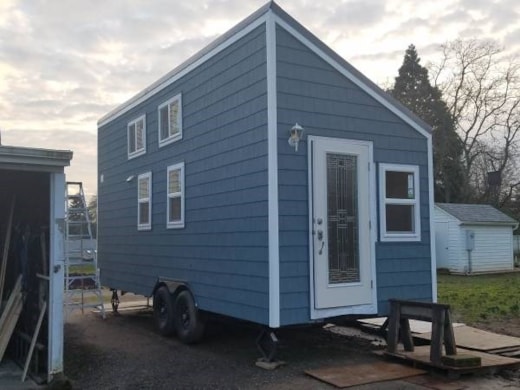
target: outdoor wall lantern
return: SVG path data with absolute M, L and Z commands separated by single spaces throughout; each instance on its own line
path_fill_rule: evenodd
M 289 145 L 295 148 L 295 152 L 299 151 L 298 150 L 298 145 L 303 135 L 304 129 L 297 122 L 290 130 L 290 136 L 288 140 Z

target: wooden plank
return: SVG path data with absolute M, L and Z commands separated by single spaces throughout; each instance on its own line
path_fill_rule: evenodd
M 437 364 L 441 364 L 442 351 L 442 347 L 444 339 L 444 334 L 445 316 L 446 310 L 442 308 L 434 307 L 432 311 L 432 332 L 430 354 L 430 359 L 433 363 Z
M 448 369 L 454 372 L 461 373 L 477 372 L 481 369 L 498 368 L 498 369 L 507 368 L 513 368 L 520 367 L 520 359 L 511 358 L 478 351 L 473 351 L 461 348 L 459 348 L 459 353 L 477 356 L 481 358 L 481 366 L 477 368 L 451 367 L 446 366 L 441 363 L 437 364 L 430 360 L 430 346 L 417 346 L 413 352 L 405 351 L 401 350 L 395 353 L 385 352 L 385 355 L 392 356 L 407 360 L 415 363 L 419 363 L 433 367 Z
M 36 343 L 39 333 L 47 307 L 47 303 L 45 300 L 41 309 L 37 324 L 33 335 L 28 353 L 25 364 L 24 369 L 22 376 L 21 381 L 24 382 L 27 374 L 32 356 Z
M 454 328 L 454 336 L 457 346 L 473 350 L 489 352 L 507 348 L 520 347 L 520 338 L 493 333 L 468 326 L 463 326 Z M 415 335 L 415 337 L 423 340 L 430 341 L 432 336 L 430 332 L 423 334 Z
M 0 362 L 2 361 L 4 354 L 13 332 L 22 310 L 23 306 L 23 298 L 22 293 L 18 293 L 15 298 L 15 302 L 12 310 L 3 327 L 0 331 Z
M 410 328 L 415 337 L 415 333 L 431 333 L 431 325 L 432 327 L 431 321 L 423 321 L 419 320 L 409 319 Z M 364 326 L 366 325 L 381 328 L 387 319 L 387 317 L 377 317 L 379 318 L 374 318 L 360 319 L 356 321 Z M 463 323 L 452 323 L 453 328 L 466 325 Z
M 0 317 L 0 334 L 2 334 L 2 330 L 4 329 L 4 325 L 8 319 L 10 315 L 17 296 L 20 292 L 21 291 L 21 287 L 22 275 L 20 275 L 17 280 L 9 298 Z
M 387 348 L 389 352 L 397 352 L 397 346 L 399 339 L 399 330 L 400 310 L 400 306 L 398 303 L 391 301 L 390 314 L 388 325 L 387 342 Z
M 3 293 L 5 281 L 5 277 L 7 265 L 9 250 L 11 237 L 12 227 L 13 218 L 15 205 L 16 197 L 17 196 L 13 195 L 11 203 L 10 213 L 9 214 L 6 233 L 5 235 L 3 252 L 2 259 L 2 263 L 0 269 L 0 306 L 3 300 Z
M 426 371 L 393 363 L 383 362 L 372 362 L 364 364 L 357 364 L 335 367 L 330 367 L 305 371 L 306 374 L 324 382 L 328 383 L 340 388 L 355 386 L 366 384 L 399 379 L 419 375 L 424 375 Z

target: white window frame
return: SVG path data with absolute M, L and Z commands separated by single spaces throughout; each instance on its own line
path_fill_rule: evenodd
M 182 139 L 183 130 L 182 127 L 182 97 L 180 93 L 169 100 L 165 102 L 158 107 L 158 139 L 159 147 L 161 147 Z M 177 122 L 176 124 L 179 130 L 176 134 L 172 135 L 170 133 L 171 128 L 170 117 L 170 105 L 175 102 L 178 102 L 178 111 Z M 167 106 L 168 108 L 168 130 L 169 134 L 167 138 L 161 139 L 161 110 Z
M 144 230 L 151 230 L 152 222 L 152 172 L 145 172 L 147 173 L 140 174 L 137 179 L 137 229 L 141 231 Z M 142 203 L 149 203 L 148 214 L 148 223 L 144 224 L 140 223 L 140 207 Z M 142 200 L 139 196 L 140 182 L 144 179 L 148 179 L 148 197 L 142 198 Z
M 185 179 L 184 162 L 183 162 L 168 166 L 167 170 L 167 174 L 166 193 L 167 197 L 166 202 L 167 202 L 166 223 L 168 229 L 179 228 L 184 228 L 185 224 L 185 184 Z M 181 219 L 178 221 L 169 221 L 170 213 L 170 198 L 174 197 L 180 197 L 181 201 Z M 169 193 L 170 172 L 174 170 L 180 170 L 180 177 L 181 185 L 180 192 Z
M 420 196 L 420 185 L 419 166 L 415 165 L 401 164 L 395 164 L 379 163 L 379 186 L 380 208 L 380 239 L 382 242 L 401 241 L 421 241 Z M 391 204 L 396 205 L 412 205 L 414 212 L 414 232 L 388 232 L 386 228 L 386 206 Z M 386 198 L 386 171 L 412 173 L 414 178 L 414 199 L 402 199 Z
M 127 128 L 127 147 L 128 159 L 131 159 L 137 157 L 146 153 L 146 116 L 142 115 L 128 123 Z M 137 123 L 141 121 L 143 122 L 142 142 L 143 146 L 141 149 L 137 149 Z M 130 151 L 130 140 L 131 136 L 130 132 L 130 128 L 133 124 L 135 126 L 134 137 L 134 143 L 136 148 L 134 151 Z

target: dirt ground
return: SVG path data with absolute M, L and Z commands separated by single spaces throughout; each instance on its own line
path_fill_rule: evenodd
M 118 317 L 109 312 L 105 321 L 96 313 L 80 314 L 74 313 L 65 324 L 65 374 L 71 381 L 74 389 L 107 389 L 111 390 L 128 389 L 297 389 L 331 389 L 335 388 L 305 375 L 304 370 L 376 361 L 380 359 L 373 354 L 375 348 L 369 341 L 345 335 L 349 332 L 325 330 L 319 327 L 283 329 L 276 333 L 280 341 L 278 358 L 288 363 L 272 372 L 255 367 L 255 361 L 260 355 L 254 343 L 260 329 L 253 325 L 231 320 L 210 321 L 203 343 L 193 346 L 186 346 L 174 338 L 161 337 L 154 329 L 151 309 L 122 311 Z M 470 376 L 444 384 L 451 389 L 511 389 L 520 387 L 520 375 L 515 371 L 508 371 L 498 376 Z M 369 389 L 408 390 L 433 388 L 418 385 L 406 380 L 394 381 L 354 387 L 354 389 Z M 436 376 L 433 381 L 444 383 L 444 378 Z

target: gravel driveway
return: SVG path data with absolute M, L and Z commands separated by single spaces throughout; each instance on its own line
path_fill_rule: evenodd
M 286 365 L 272 371 L 263 370 L 255 366 L 256 359 L 260 356 L 255 344 L 259 329 L 253 325 L 229 320 L 210 322 L 204 342 L 194 346 L 184 345 L 175 338 L 164 338 L 154 331 L 151 309 L 121 311 L 118 317 L 109 312 L 105 321 L 96 314 L 73 314 L 65 325 L 65 373 L 72 382 L 74 389 L 257 389 L 331 389 L 335 388 L 305 375 L 303 370 L 374 361 L 379 359 L 372 354 L 373 348 L 368 341 L 329 332 L 318 327 L 283 329 L 277 332 L 280 343 L 278 359 L 286 361 Z M 508 379 L 501 377 L 472 377 L 457 381 L 466 388 L 483 389 L 517 388 L 520 384 L 515 374 Z M 355 389 L 426 389 L 402 380 L 355 387 Z

